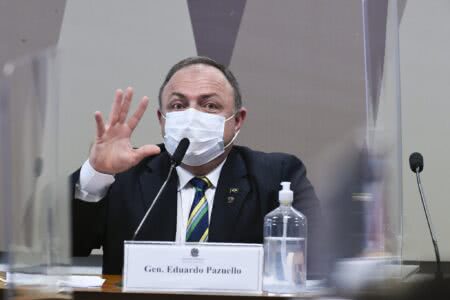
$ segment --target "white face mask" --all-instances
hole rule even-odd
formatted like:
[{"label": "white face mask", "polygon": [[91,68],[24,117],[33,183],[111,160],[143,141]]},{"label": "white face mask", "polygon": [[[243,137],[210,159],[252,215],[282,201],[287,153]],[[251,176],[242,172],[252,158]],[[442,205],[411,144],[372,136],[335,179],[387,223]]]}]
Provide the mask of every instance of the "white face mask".
[{"label": "white face mask", "polygon": [[225,148],[231,145],[237,136],[239,132],[238,130],[232,139],[225,147],[223,138],[224,132],[225,122],[233,118],[234,114],[226,120],[224,116],[202,112],[192,108],[186,110],[167,113],[165,117],[165,129],[164,144],[169,154],[172,156],[180,141],[185,137],[189,139],[190,144],[182,161],[185,164],[191,166],[199,166],[207,163],[224,153]]}]

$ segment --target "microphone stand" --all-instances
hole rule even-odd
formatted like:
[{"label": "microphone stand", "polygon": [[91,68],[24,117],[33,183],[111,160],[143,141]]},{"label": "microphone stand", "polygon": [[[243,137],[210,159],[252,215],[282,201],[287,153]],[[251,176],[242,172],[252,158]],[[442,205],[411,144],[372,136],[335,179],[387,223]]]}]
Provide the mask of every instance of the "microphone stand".
[{"label": "microphone stand", "polygon": [[424,192],[419,173],[420,167],[417,167],[415,172],[419,191],[421,199],[422,204],[425,212],[426,219],[429,229],[431,237],[435,252],[436,260],[436,269],[435,278],[438,280],[442,280],[443,276],[441,268],[441,264],[439,250],[437,242],[437,240],[435,237],[433,227],[431,221],[430,215],[428,209]]},{"label": "microphone stand", "polygon": [[144,216],[136,230],[133,235],[132,240],[134,241],[142,227],[150,212],[159,198],[168,182],[171,177],[171,176],[176,164],[174,163],[172,163],[170,167],[168,175],[166,179],[155,197],[151,205]]},{"label": "microphone stand", "polygon": [[179,165],[182,161],[184,157],[189,146],[190,142],[188,138],[183,138],[179,143],[173,154],[171,158],[170,168],[167,177],[154,199],[151,205],[146,212],[139,225],[133,235],[132,240],[133,241],[135,240],[142,227],[150,212],[159,198],[166,186],[171,177],[174,168]]}]

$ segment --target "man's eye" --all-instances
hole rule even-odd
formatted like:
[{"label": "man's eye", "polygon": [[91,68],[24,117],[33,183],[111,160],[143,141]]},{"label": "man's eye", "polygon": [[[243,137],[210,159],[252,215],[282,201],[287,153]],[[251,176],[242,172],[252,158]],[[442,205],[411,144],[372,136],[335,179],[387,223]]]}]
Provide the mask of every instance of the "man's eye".
[{"label": "man's eye", "polygon": [[218,106],[214,103],[210,103],[212,102],[208,103],[205,106],[205,108],[209,111],[214,111],[218,109]]},{"label": "man's eye", "polygon": [[171,108],[174,110],[181,110],[185,107],[180,103],[175,103],[171,105]]}]

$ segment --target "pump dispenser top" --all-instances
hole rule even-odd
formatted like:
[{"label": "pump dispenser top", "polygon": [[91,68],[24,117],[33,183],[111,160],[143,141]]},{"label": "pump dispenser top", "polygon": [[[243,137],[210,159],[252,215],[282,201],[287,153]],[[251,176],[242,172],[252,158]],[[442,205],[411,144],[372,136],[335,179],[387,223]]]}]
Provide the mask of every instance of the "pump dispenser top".
[{"label": "pump dispenser top", "polygon": [[279,192],[279,201],[281,205],[291,205],[293,201],[293,192],[290,188],[291,182],[281,182],[282,188]]}]

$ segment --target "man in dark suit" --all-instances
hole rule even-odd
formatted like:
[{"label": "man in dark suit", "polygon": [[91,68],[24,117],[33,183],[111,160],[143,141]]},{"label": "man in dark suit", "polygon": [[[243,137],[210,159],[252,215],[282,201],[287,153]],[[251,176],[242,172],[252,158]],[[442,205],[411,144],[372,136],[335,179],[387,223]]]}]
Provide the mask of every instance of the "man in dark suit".
[{"label": "man in dark suit", "polygon": [[188,137],[191,143],[181,165],[177,168],[168,185],[148,217],[137,237],[138,240],[212,242],[263,243],[263,220],[265,215],[278,206],[278,193],[281,181],[290,181],[295,197],[294,206],[308,217],[308,269],[314,268],[315,263],[310,259],[317,250],[317,230],[319,223],[318,201],[312,186],[306,177],[306,170],[301,161],[294,156],[280,153],[266,153],[254,151],[246,147],[234,146],[233,142],[245,120],[247,111],[243,106],[238,84],[234,76],[227,68],[205,57],[194,57],[183,60],[172,67],[160,89],[158,114],[165,145],[146,145],[137,149],[131,146],[130,137],[146,109],[148,98],[144,97],[133,115],[127,119],[132,96],[131,87],[124,92],[118,90],[106,125],[100,112],[96,112],[97,135],[88,159],[80,170],[72,175],[73,197],[73,251],[75,256],[89,255],[93,248],[103,247],[103,274],[121,274],[123,265],[123,240],[130,240],[168,173],[171,155],[182,137]]}]

